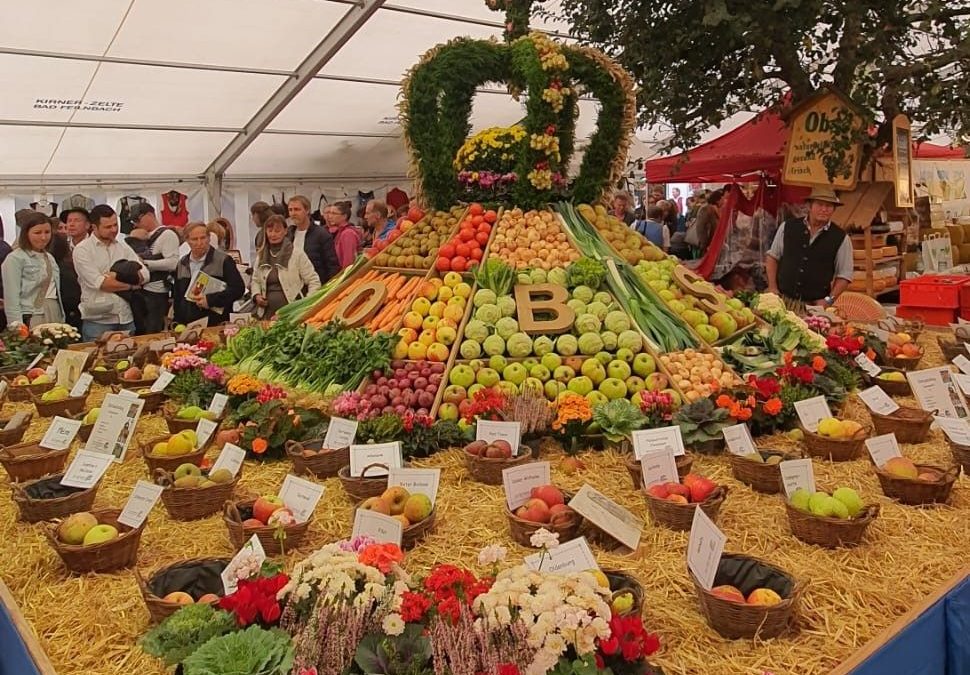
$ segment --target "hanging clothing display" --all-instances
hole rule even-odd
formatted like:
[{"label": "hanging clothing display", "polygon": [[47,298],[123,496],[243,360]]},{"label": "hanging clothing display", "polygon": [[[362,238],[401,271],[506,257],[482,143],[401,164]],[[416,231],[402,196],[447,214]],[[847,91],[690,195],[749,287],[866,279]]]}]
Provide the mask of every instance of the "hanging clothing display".
[{"label": "hanging clothing display", "polygon": [[61,211],[73,209],[83,209],[89,212],[95,205],[95,200],[79,193],[75,193],[65,200],[61,205]]},{"label": "hanging clothing display", "polygon": [[173,227],[182,228],[188,223],[189,219],[187,204],[188,196],[174,190],[172,190],[162,195],[161,221],[163,225]]},{"label": "hanging clothing display", "polygon": [[116,211],[118,216],[119,230],[124,234],[128,234],[132,231],[131,210],[137,204],[147,203],[147,199],[138,195],[127,195],[118,200]]},{"label": "hanging clothing display", "polygon": [[49,202],[45,197],[36,202],[30,202],[30,208],[50,217],[54,217],[57,216],[58,207],[58,203]]}]

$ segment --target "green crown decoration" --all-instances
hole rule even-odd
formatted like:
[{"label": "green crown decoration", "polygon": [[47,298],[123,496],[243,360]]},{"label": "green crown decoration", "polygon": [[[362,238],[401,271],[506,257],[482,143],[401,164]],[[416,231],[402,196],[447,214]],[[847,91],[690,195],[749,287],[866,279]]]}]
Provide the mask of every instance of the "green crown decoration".
[{"label": "green crown decoration", "polygon": [[[600,201],[622,175],[635,121],[635,91],[631,76],[600,51],[587,47],[561,44],[541,32],[529,32],[528,25],[534,0],[485,0],[489,8],[506,12],[505,41],[457,38],[433,48],[409,71],[402,85],[401,118],[410,159],[410,176],[415,180],[419,200],[434,208],[445,209],[464,200],[498,201],[530,209],[565,197],[588,203]],[[513,97],[525,96],[526,117],[512,127],[487,129],[470,138],[472,103],[477,89],[488,83],[506,83]],[[577,176],[571,181],[567,171],[574,150],[579,97],[589,96],[601,104],[596,129],[591,137]]]}]

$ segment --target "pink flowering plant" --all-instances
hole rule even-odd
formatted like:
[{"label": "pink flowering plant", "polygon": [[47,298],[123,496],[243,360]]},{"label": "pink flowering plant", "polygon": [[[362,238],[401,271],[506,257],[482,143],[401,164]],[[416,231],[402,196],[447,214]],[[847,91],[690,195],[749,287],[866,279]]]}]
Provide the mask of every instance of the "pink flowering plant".
[{"label": "pink flowering plant", "polygon": [[207,353],[208,347],[201,342],[195,345],[177,344],[174,350],[162,356],[162,366],[176,376],[166,389],[166,393],[175,401],[183,407],[190,406],[208,407],[216,393],[226,393],[226,374],[223,368],[210,362],[203,354]]}]

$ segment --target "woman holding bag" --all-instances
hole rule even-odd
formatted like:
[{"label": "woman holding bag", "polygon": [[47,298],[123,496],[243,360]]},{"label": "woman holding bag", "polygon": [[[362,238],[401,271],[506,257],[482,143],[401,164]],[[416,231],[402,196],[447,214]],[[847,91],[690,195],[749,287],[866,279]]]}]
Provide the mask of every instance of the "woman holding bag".
[{"label": "woman holding bag", "polygon": [[258,252],[251,285],[251,293],[257,308],[257,315],[264,319],[271,319],[281,307],[317,290],[321,285],[319,277],[302,247],[297,247],[286,237],[287,227],[286,222],[281,216],[273,215],[264,223],[265,242]]},{"label": "woman holding bag", "polygon": [[18,247],[6,257],[1,267],[4,293],[4,308],[8,326],[23,324],[32,327],[45,323],[64,323],[64,313],[60,291],[60,277],[58,264],[47,250],[52,236],[52,227],[46,215],[32,211],[23,218],[18,239]]}]

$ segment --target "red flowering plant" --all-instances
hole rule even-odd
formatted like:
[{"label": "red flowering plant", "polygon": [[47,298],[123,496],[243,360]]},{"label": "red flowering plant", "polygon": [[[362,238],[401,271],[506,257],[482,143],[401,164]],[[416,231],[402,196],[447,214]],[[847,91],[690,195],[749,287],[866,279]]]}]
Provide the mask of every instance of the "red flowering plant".
[{"label": "red flowering plant", "polygon": [[493,580],[488,577],[479,578],[469,570],[448,564],[435,566],[416,591],[405,591],[402,596],[400,612],[402,619],[407,623],[428,623],[433,616],[438,616],[453,622],[458,621],[463,606],[470,609],[477,597],[488,591]]},{"label": "red flowering plant", "polygon": [[246,628],[254,623],[266,628],[272,627],[278,624],[282,613],[282,607],[276,595],[289,582],[289,577],[280,571],[267,576],[257,576],[239,580],[236,591],[221,598],[218,604],[220,609],[231,612],[235,617],[240,628]]},{"label": "red flowering plant", "polygon": [[[748,423],[753,433],[771,433],[790,424],[791,420],[783,414],[785,410],[782,394],[785,385],[782,377],[769,375],[759,377],[750,373],[744,386],[723,390],[716,396],[715,403],[718,408],[726,409],[730,418],[736,423]],[[796,379],[804,375],[802,371],[792,374]]]},{"label": "red flowering plant", "polygon": [[647,631],[640,616],[636,615],[621,616],[613,615],[610,620],[611,634],[609,638],[597,640],[597,648],[595,654],[596,665],[601,670],[609,669],[615,675],[645,675],[656,672],[647,661],[648,657],[657,652],[661,646],[658,635]]},{"label": "red flowering plant", "polygon": [[507,404],[506,396],[496,388],[489,387],[476,391],[470,400],[463,413],[463,418],[466,423],[472,424],[478,419],[497,421],[504,419],[503,412]]},{"label": "red flowering plant", "polygon": [[668,393],[643,390],[640,393],[640,409],[647,419],[644,428],[655,428],[669,425],[673,416],[674,408],[672,396]]}]

